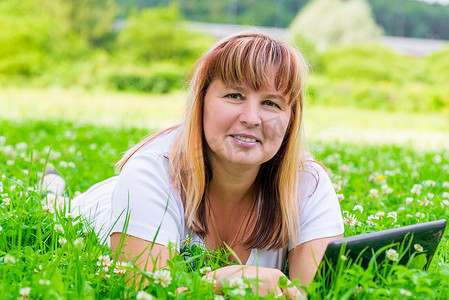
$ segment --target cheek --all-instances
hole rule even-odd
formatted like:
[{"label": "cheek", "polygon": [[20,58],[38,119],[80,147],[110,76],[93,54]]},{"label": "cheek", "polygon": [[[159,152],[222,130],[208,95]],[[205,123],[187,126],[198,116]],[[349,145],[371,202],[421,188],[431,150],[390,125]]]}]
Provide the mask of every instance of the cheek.
[{"label": "cheek", "polygon": [[275,117],[268,120],[265,125],[265,132],[268,138],[275,140],[281,143],[285,135],[288,126],[289,124],[290,116],[291,115],[286,113],[285,115],[279,115]]}]

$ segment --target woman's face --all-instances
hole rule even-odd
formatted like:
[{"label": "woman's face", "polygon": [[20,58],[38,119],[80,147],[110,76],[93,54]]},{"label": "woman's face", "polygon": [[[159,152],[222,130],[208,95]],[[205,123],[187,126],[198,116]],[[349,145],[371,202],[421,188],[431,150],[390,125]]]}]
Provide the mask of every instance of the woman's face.
[{"label": "woman's face", "polygon": [[291,116],[291,106],[287,104],[288,100],[286,96],[277,91],[274,87],[274,74],[268,86],[256,91],[244,85],[228,85],[217,79],[213,80],[206,91],[204,102],[203,123],[204,135],[210,149],[209,154],[213,161],[233,165],[256,167],[269,160],[277,153],[284,138]]}]

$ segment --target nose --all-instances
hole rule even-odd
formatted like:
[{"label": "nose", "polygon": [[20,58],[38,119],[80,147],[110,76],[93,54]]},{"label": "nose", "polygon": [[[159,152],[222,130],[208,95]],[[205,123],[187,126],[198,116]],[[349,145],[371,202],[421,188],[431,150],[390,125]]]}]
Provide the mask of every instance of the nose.
[{"label": "nose", "polygon": [[260,126],[262,122],[261,113],[258,99],[254,99],[248,98],[242,106],[242,110],[241,110],[239,118],[240,122],[244,124],[249,127],[258,127]]}]

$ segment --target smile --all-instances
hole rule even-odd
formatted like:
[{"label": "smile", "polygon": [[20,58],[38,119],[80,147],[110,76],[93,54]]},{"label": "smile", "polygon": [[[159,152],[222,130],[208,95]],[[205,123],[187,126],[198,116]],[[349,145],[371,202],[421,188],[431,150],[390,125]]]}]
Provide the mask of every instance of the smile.
[{"label": "smile", "polygon": [[252,138],[243,137],[243,136],[234,135],[233,137],[244,142],[253,142],[251,143],[257,142],[257,140]]}]

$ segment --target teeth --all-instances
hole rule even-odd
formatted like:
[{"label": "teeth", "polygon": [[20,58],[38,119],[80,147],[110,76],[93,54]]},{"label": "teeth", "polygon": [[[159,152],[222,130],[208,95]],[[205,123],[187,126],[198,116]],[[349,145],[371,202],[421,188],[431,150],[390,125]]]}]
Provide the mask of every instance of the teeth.
[{"label": "teeth", "polygon": [[251,138],[248,138],[240,136],[234,136],[235,138],[245,142],[256,142],[256,140]]}]

